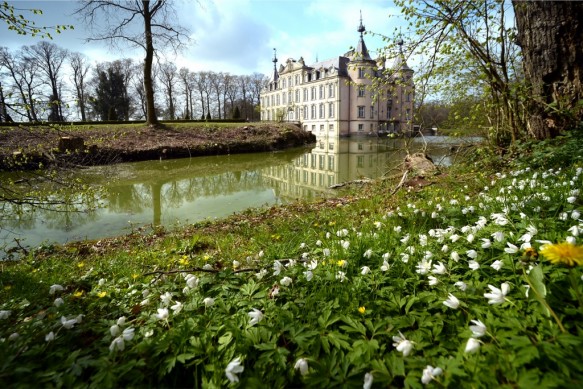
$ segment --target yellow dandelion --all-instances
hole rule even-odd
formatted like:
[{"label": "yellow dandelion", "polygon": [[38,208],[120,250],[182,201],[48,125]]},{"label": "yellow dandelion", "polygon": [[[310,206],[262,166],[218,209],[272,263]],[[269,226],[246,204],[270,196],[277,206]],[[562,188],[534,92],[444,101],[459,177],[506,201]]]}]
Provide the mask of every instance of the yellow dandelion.
[{"label": "yellow dandelion", "polygon": [[102,292],[98,292],[97,295],[100,298],[102,298],[106,296],[107,292],[103,291]]},{"label": "yellow dandelion", "polygon": [[362,306],[358,308],[358,311],[362,314],[364,314],[366,310],[367,309],[363,306]]},{"label": "yellow dandelion", "polygon": [[78,298],[82,297],[84,293],[84,291],[83,290],[79,290],[73,293],[73,297]]},{"label": "yellow dandelion", "polygon": [[583,265],[583,246],[577,246],[567,242],[561,242],[563,243],[547,244],[540,249],[540,253],[544,256],[551,262],[554,264],[564,264],[571,267],[578,265]]},{"label": "yellow dandelion", "polygon": [[346,261],[342,259],[343,260],[338,260],[337,263],[338,266],[343,267],[346,265]]},{"label": "yellow dandelion", "polygon": [[180,258],[179,263],[180,265],[185,266],[189,264],[188,257],[185,255]]},{"label": "yellow dandelion", "polygon": [[328,225],[331,226],[337,225],[336,224],[336,222],[334,221],[330,221]]},{"label": "yellow dandelion", "polygon": [[78,269],[79,268],[82,268],[86,265],[82,262],[81,262],[77,264]]},{"label": "yellow dandelion", "polygon": [[203,257],[204,262],[205,261],[208,261],[211,257],[207,254],[206,253]]},{"label": "yellow dandelion", "polygon": [[134,280],[138,278],[140,275],[136,273],[134,273],[133,272],[132,277]]}]

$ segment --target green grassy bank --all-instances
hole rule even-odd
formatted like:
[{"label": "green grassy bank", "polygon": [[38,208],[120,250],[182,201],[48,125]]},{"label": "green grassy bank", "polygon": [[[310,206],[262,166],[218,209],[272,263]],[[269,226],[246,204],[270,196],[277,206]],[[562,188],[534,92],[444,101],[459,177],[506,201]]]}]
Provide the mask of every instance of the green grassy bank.
[{"label": "green grassy bank", "polygon": [[580,130],[568,136],[538,145],[521,145],[500,155],[478,148],[470,161],[425,178],[429,185],[414,189],[386,180],[344,191],[337,198],[246,212],[228,219],[185,226],[173,231],[136,229],[131,235],[110,240],[41,248],[18,261],[2,264],[0,279],[0,385],[14,387],[259,387],[421,387],[425,385],[452,387],[576,387],[582,385],[583,248],[580,244],[583,172]]}]

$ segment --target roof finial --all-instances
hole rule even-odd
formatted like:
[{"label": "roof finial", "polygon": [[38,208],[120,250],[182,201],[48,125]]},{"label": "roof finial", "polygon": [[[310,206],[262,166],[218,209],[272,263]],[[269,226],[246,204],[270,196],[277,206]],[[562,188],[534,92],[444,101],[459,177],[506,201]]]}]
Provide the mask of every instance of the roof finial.
[{"label": "roof finial", "polygon": [[399,46],[399,51],[402,55],[403,46],[404,42],[402,38],[402,36],[401,27],[399,33],[399,38],[397,39],[397,43]]},{"label": "roof finial", "polygon": [[365,27],[362,22],[362,12],[360,9],[360,25],[359,25],[357,30],[360,34],[361,38],[363,37],[363,32],[365,32]]},{"label": "roof finial", "polygon": [[276,54],[276,48],[273,48],[274,54],[274,56],[272,61],[274,64],[274,80],[275,82],[278,78],[277,65],[278,60]]}]

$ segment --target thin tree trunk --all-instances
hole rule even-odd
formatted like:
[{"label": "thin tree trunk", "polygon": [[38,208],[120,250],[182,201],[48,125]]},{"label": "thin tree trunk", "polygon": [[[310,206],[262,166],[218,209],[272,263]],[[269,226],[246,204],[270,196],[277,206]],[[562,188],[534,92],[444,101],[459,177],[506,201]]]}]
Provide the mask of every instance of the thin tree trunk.
[{"label": "thin tree trunk", "polygon": [[152,74],[152,68],[154,53],[151,25],[151,18],[149,5],[149,1],[142,1],[143,9],[145,34],[146,46],[146,55],[144,61],[144,85],[146,100],[146,125],[153,125],[158,124],[158,119],[155,110],[154,96]]}]

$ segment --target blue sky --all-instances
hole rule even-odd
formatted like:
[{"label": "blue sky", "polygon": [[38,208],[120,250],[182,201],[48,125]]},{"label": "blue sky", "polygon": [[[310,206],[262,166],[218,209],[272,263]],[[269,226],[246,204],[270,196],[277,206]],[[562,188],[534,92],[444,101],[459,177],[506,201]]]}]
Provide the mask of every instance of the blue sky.
[{"label": "blue sky", "polygon": [[[280,63],[290,57],[297,59],[301,56],[309,63],[341,55],[357,44],[359,35],[357,29],[361,12],[366,30],[393,37],[395,29],[404,23],[392,0],[201,0],[172,0],[181,25],[189,29],[194,43],[176,57],[168,52],[167,59],[195,71],[206,70],[236,74],[250,74],[254,72],[269,74],[272,69],[273,48],[277,48],[277,52]],[[84,53],[94,61],[106,61],[127,57],[142,60],[143,52],[124,49],[113,49],[95,42],[85,43],[84,39],[90,34],[72,13],[80,2],[70,0],[36,1],[7,1],[18,8],[26,9],[33,8],[42,9],[43,15],[34,17],[37,25],[72,24],[76,28],[56,36],[53,42],[64,48]],[[19,36],[0,25],[0,45],[16,50],[23,45],[29,45],[39,42],[37,38]],[[366,34],[365,41],[372,55],[384,46],[383,41],[378,37]],[[26,17],[31,14],[22,12]]]}]

